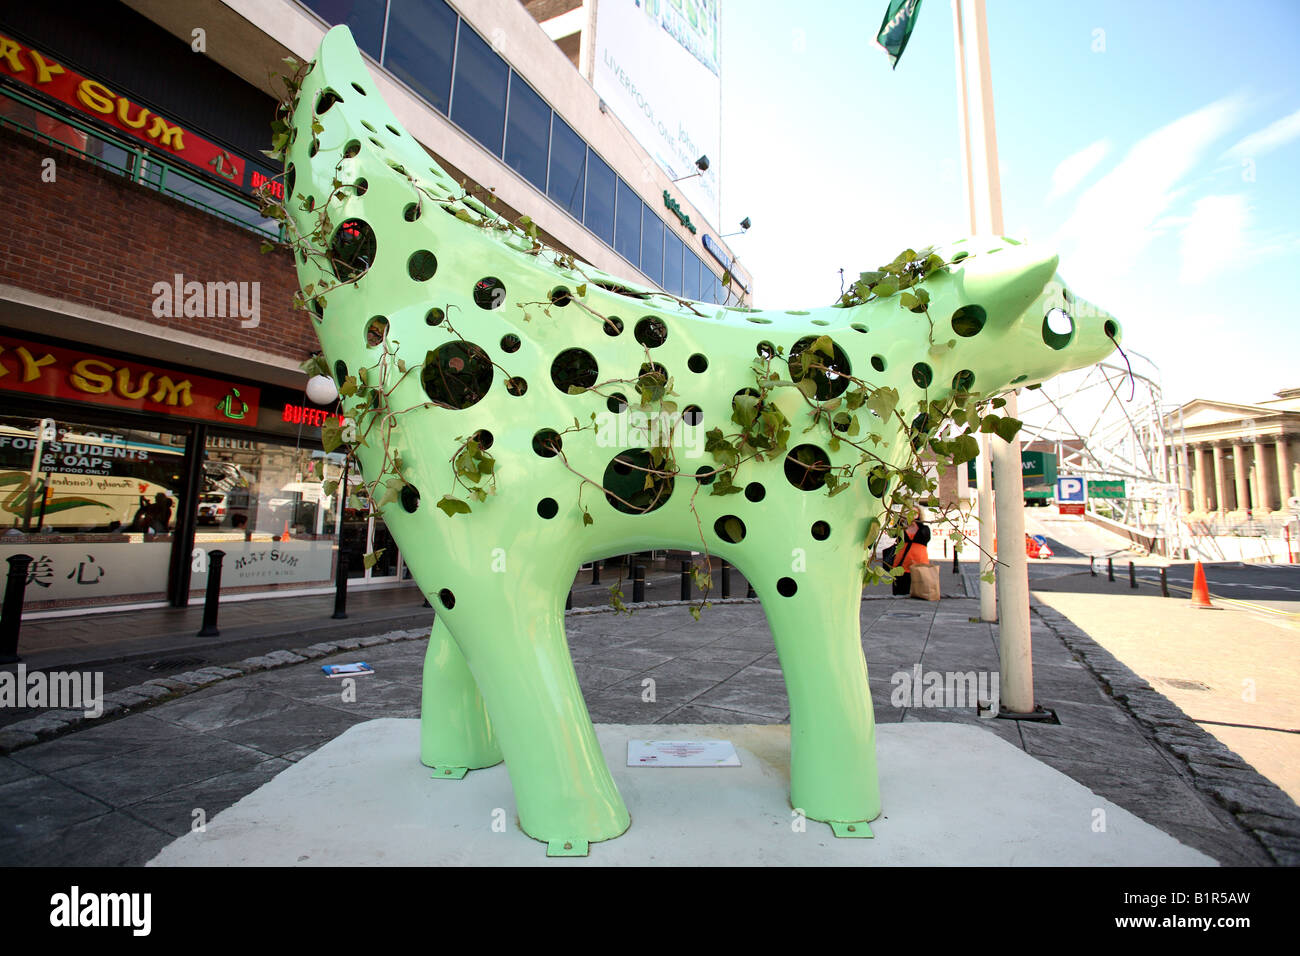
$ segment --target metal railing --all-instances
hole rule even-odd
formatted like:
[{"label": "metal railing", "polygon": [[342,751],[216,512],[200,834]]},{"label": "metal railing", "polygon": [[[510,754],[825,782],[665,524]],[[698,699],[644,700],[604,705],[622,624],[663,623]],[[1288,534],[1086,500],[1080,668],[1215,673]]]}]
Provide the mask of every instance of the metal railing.
[{"label": "metal railing", "polygon": [[[0,127],[14,129],[34,139],[75,155],[101,168],[115,173],[209,214],[268,238],[279,241],[283,239],[283,225],[261,215],[256,200],[219,189],[200,176],[162,158],[156,152],[103,132],[72,114],[60,112],[10,86],[0,84],[0,100],[7,99],[86,135],[84,147],[42,131],[15,118],[0,113]],[[92,143],[98,151],[91,151]]]}]

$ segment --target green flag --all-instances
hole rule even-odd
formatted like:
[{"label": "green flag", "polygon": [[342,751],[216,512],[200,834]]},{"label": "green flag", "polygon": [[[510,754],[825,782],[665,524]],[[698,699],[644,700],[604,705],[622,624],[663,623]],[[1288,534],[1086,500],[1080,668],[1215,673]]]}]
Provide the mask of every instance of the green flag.
[{"label": "green flag", "polygon": [[921,0],[891,0],[877,36],[877,42],[886,52],[895,68],[904,51],[912,33],[921,5]]}]

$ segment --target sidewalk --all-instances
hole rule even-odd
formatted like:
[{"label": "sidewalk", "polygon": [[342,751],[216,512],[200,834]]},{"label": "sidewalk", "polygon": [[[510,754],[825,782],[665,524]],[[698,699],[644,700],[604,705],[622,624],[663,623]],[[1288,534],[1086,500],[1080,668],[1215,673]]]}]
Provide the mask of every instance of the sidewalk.
[{"label": "sidewalk", "polygon": [[[344,623],[350,636],[295,643],[320,634],[267,602],[258,602],[281,637],[277,652],[244,660],[224,659],[230,668],[198,668],[151,685],[158,700],[122,694],[118,715],[43,741],[20,744],[18,727],[0,733],[0,791],[0,865],[138,865],[354,724],[380,717],[416,717],[420,706],[420,676],[430,611],[419,607],[418,593],[404,608],[394,602],[395,592],[382,592],[370,620],[361,611]],[[1058,713],[1059,725],[979,718],[971,708],[894,706],[892,677],[915,672],[996,672],[997,629],[976,621],[978,601],[962,596],[931,603],[889,598],[875,590],[861,605],[863,640],[877,721],[957,721],[1000,737],[1187,844],[1230,866],[1300,862],[1300,812],[1281,792],[1200,728],[1061,613],[1039,603],[1033,615],[1035,679],[1039,702]],[[631,618],[595,608],[575,610],[566,621],[571,652],[591,716],[599,724],[767,724],[788,722],[788,705],[773,642],[759,604],[742,600],[709,608],[696,624],[681,604],[640,608]],[[362,659],[372,663],[378,674],[357,682],[357,702],[345,702],[318,665]],[[665,581],[647,594],[676,599],[677,588]],[[388,624],[422,612],[417,628],[390,628]],[[962,593],[945,570],[944,591]],[[1133,599],[1092,595],[1102,604]],[[646,679],[653,679],[653,700],[645,699]]]}]

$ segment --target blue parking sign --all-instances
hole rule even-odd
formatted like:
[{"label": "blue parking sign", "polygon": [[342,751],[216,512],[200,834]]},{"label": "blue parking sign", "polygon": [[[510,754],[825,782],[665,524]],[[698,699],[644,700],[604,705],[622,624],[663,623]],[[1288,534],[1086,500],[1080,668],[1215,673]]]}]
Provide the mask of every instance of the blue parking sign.
[{"label": "blue parking sign", "polygon": [[1056,479],[1056,498],[1059,503],[1082,504],[1086,503],[1086,488],[1084,480],[1078,477],[1069,477],[1063,476]]}]

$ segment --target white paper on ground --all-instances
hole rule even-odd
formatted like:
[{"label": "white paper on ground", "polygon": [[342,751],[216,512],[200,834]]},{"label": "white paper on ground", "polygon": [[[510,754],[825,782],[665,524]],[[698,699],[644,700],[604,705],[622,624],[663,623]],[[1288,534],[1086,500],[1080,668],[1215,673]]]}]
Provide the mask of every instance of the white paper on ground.
[{"label": "white paper on ground", "polygon": [[656,740],[628,740],[627,766],[632,767],[658,766],[663,767],[740,767],[741,763],[734,746],[730,740]]}]

